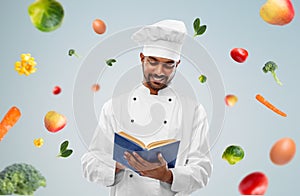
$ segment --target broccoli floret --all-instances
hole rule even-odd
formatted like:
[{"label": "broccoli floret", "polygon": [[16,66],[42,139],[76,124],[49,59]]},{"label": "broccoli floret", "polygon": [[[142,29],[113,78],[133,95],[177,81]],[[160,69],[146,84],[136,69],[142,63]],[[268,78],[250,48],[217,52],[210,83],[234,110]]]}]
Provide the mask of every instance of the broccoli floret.
[{"label": "broccoli floret", "polygon": [[23,163],[17,163],[6,167],[3,171],[0,172],[0,195],[9,195],[13,194],[26,195],[33,195],[34,192],[41,186],[45,187],[46,185],[46,181],[45,176],[44,178],[38,170],[37,170],[31,165]]},{"label": "broccoli floret", "polygon": [[71,49],[68,51],[68,55],[71,56],[75,55],[75,56],[79,58],[80,57],[75,51],[75,49]]},{"label": "broccoli floret", "polygon": [[275,72],[275,71],[278,67],[275,62],[271,61],[268,61],[262,69],[264,73],[266,73],[271,72],[271,73],[273,76],[276,82],[280,85],[282,85],[281,81],[279,80]]},{"label": "broccoli floret", "polygon": [[12,183],[8,180],[4,180],[0,179],[0,195],[10,195],[14,193],[14,187],[13,183]]}]

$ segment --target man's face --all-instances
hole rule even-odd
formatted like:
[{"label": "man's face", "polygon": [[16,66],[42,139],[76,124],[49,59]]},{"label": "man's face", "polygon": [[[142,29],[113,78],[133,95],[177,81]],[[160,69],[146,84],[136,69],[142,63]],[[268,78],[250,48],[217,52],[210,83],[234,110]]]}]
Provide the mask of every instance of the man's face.
[{"label": "man's face", "polygon": [[157,93],[157,91],[162,89],[166,87],[170,82],[173,79],[177,65],[180,63],[173,60],[164,58],[149,56],[145,56],[141,53],[140,57],[141,57],[142,64],[144,77],[144,82],[146,82],[147,87],[151,90],[155,92],[154,94],[158,94]]}]

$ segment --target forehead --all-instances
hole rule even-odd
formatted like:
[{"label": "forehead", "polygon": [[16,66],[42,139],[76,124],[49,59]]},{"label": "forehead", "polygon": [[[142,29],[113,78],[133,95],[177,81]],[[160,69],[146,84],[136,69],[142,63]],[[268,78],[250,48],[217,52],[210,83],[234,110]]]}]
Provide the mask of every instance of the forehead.
[{"label": "forehead", "polygon": [[153,56],[147,56],[147,58],[153,60],[166,63],[174,63],[175,61],[171,59],[159,57]]}]

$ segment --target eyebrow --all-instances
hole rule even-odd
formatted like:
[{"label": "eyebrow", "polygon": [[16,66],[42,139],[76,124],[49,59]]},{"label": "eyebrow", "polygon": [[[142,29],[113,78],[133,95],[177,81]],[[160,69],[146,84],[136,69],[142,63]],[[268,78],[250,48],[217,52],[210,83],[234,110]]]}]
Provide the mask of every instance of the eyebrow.
[{"label": "eyebrow", "polygon": [[[154,57],[150,56],[147,57],[153,60],[157,61],[159,60]],[[176,61],[172,60],[168,60],[168,61],[162,63],[174,63]]]}]

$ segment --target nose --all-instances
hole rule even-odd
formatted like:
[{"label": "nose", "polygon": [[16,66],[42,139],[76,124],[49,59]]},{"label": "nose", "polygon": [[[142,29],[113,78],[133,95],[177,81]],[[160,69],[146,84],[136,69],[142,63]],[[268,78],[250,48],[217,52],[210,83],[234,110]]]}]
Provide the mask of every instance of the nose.
[{"label": "nose", "polygon": [[163,70],[163,66],[161,63],[157,66],[156,66],[155,70],[155,74],[159,75],[157,76],[164,75]]}]

